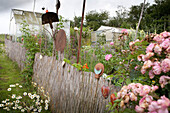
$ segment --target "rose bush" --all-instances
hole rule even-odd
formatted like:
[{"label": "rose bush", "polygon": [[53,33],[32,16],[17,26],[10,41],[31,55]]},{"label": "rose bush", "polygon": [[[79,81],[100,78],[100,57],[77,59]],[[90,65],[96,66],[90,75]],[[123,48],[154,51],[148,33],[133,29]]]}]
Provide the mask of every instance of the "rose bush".
[{"label": "rose bush", "polygon": [[[131,79],[131,81],[136,83],[131,83],[128,85],[123,86],[119,92],[117,94],[117,104],[116,102],[113,106],[109,106],[111,107],[113,111],[117,111],[117,109],[122,112],[122,107],[126,112],[127,108],[134,108],[136,112],[140,113],[144,112],[153,113],[168,113],[168,109],[170,105],[169,85],[170,81],[170,76],[169,78],[170,72],[170,56],[169,58],[170,52],[169,50],[170,46],[170,32],[164,32],[156,35],[152,35],[152,39],[148,41],[150,42],[146,48],[146,49],[145,53],[140,54],[130,62],[130,64],[129,68],[133,67],[132,65],[136,64],[136,66],[134,66],[134,70],[131,70],[129,75],[130,77],[134,74],[138,74],[138,80],[136,79]],[[145,41],[143,40],[141,41],[137,40],[135,41],[129,43],[129,44],[131,52],[132,55],[136,55],[142,46],[138,43]],[[133,61],[139,60],[139,63],[133,63]],[[114,109],[117,108],[116,110]]]}]

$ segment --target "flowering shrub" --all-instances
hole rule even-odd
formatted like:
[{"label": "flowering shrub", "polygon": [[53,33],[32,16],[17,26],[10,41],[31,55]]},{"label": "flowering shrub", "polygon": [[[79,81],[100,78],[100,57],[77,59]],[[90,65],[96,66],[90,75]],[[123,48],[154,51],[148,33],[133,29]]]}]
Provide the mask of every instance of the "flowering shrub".
[{"label": "flowering shrub", "polygon": [[[35,92],[24,92],[17,94],[13,94],[12,91],[15,90],[19,90],[19,88],[23,88],[21,84],[20,86],[17,82],[16,84],[11,84],[7,90],[7,91],[11,92],[11,95],[7,95],[10,97],[5,100],[4,99],[0,105],[0,109],[1,108],[5,109],[3,110],[12,111],[10,110],[15,111],[13,110],[20,112],[18,111],[23,112],[41,112],[45,110],[48,110],[49,105],[50,101],[50,98],[48,93],[48,91],[46,95],[43,87],[38,87],[38,91],[37,93]],[[33,83],[32,81],[32,85],[36,88],[37,87],[37,83]]]},{"label": "flowering shrub", "polygon": [[[135,111],[139,113],[145,112],[154,113],[168,113],[168,107],[170,106],[169,93],[169,87],[170,79],[169,75],[170,69],[170,56],[169,58],[170,50],[169,52],[170,44],[170,33],[168,32],[164,32],[160,34],[158,34],[153,36],[152,40],[150,40],[150,44],[146,47],[146,49],[145,53],[143,53],[137,56],[137,60],[141,63],[134,67],[135,70],[139,72],[138,81],[133,81],[136,82],[142,82],[140,83],[132,83],[128,85],[123,86],[119,92],[117,94],[117,101],[114,102],[118,102],[113,105],[114,106],[108,106],[111,107],[115,112],[114,108],[120,108],[119,110],[122,111],[121,109],[127,110],[125,109],[128,108],[134,108],[135,106]],[[131,42],[129,44],[132,56],[137,51],[139,51],[140,46],[137,44],[144,41],[135,40],[137,41]],[[146,84],[147,85],[142,85],[142,84]],[[130,77],[132,73],[130,73]],[[142,76],[140,74],[141,72]],[[142,81],[139,80],[141,79]]]}]

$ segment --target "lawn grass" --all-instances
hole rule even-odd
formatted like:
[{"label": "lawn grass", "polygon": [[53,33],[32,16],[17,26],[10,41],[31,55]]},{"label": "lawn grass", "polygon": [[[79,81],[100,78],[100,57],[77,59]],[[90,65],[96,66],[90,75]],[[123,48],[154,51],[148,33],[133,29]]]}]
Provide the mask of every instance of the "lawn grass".
[{"label": "lawn grass", "polygon": [[[0,74],[0,104],[2,104],[2,101],[7,99],[11,99],[9,101],[13,102],[12,101],[11,95],[14,94],[16,94],[16,96],[22,96],[23,98],[22,97],[21,101],[26,103],[27,106],[31,106],[33,102],[34,99],[31,100],[27,95],[27,97],[25,96],[24,98],[23,93],[25,92],[33,94],[37,93],[36,92],[36,88],[31,85],[26,85],[25,82],[23,75],[22,75],[20,70],[16,63],[10,60],[6,55],[2,49],[1,45],[4,43],[0,42]],[[10,108],[10,112],[9,110],[8,113],[19,113],[22,111],[18,109],[16,110]],[[3,107],[0,107],[0,113],[7,113],[7,110],[4,110]],[[11,91],[7,91],[11,84],[12,84],[16,85],[16,87],[12,88],[11,87]],[[42,113],[50,113],[50,111],[49,110],[45,111],[43,106]],[[21,89],[19,86],[20,85],[23,87]],[[19,84],[18,86],[15,84],[17,83]]]}]

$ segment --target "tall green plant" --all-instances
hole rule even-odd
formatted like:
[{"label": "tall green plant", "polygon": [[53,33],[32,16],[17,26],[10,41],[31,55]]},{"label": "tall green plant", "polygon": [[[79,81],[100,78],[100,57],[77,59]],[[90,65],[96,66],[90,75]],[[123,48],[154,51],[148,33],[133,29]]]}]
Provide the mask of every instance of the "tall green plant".
[{"label": "tall green plant", "polygon": [[31,35],[31,31],[32,32],[29,28],[29,25],[25,22],[27,21],[23,21],[23,23],[21,23],[22,28],[20,29],[22,33],[23,43],[23,47],[25,47],[26,51],[25,57],[26,55],[25,67],[22,73],[23,73],[24,76],[27,82],[27,83],[31,82],[31,77],[33,74],[33,66],[35,55],[36,53],[40,51],[38,43],[38,39],[37,39],[38,37],[34,35]]}]

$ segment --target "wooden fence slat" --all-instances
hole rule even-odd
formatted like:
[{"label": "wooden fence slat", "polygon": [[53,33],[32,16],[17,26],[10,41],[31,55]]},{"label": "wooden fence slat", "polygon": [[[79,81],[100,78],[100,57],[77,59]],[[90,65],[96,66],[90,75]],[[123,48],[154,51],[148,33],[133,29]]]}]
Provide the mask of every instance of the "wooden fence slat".
[{"label": "wooden fence slat", "polygon": [[[40,57],[40,53],[37,53],[35,56],[33,69],[34,73],[33,77],[33,81],[37,82],[39,86],[43,86],[45,89],[45,91],[49,92],[51,100],[50,105],[50,107],[53,113],[101,113],[105,112],[106,106],[110,100],[110,98],[104,99],[101,92],[101,87],[104,85],[108,85],[108,82],[106,81],[102,78],[97,82],[97,81],[94,76],[95,76],[94,73],[90,72],[84,72],[80,71],[71,65],[66,63],[65,67],[62,67],[62,61],[58,61],[52,58],[53,57],[43,56],[41,60]],[[26,49],[22,47],[22,44],[5,39],[5,43],[6,51],[7,54],[12,60],[17,62],[22,71],[24,68],[24,62],[22,62],[26,60],[25,53],[26,53]],[[111,93],[110,94],[114,92],[118,88],[114,86],[110,86]]]}]

